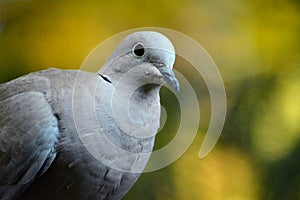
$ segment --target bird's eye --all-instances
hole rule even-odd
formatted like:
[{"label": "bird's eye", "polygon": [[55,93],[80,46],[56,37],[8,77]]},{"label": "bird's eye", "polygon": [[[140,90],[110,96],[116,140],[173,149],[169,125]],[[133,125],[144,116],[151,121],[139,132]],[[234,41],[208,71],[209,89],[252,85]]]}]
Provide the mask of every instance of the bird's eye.
[{"label": "bird's eye", "polygon": [[142,57],[145,53],[145,49],[143,45],[144,44],[138,43],[135,45],[134,46],[132,51],[134,55],[134,56],[138,57]]}]

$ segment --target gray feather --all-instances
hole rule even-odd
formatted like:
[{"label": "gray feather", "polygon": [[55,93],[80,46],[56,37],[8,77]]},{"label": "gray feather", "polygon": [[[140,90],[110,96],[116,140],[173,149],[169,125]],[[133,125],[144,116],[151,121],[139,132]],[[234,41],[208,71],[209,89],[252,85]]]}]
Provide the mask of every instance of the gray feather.
[{"label": "gray feather", "polygon": [[[159,90],[164,82],[178,86],[176,79],[169,69],[165,71],[167,79],[160,72],[160,67],[173,67],[175,57],[173,47],[169,40],[162,35],[154,32],[138,32],[126,37],[98,74],[72,70],[65,71],[52,69],[30,74],[7,83],[0,85],[0,199],[78,199],[82,200],[93,199],[121,199],[129,190],[137,180],[149,159],[154,143],[155,135],[159,126],[160,109]],[[136,43],[144,43],[147,54],[143,57],[138,58],[132,54],[132,49]],[[123,105],[127,105],[130,121],[123,111]]]}]

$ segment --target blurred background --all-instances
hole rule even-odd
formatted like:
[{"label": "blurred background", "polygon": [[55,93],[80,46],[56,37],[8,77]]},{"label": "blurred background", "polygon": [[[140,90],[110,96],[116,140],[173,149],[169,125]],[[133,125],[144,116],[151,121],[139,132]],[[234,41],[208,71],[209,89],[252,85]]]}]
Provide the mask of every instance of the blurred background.
[{"label": "blurred background", "polygon": [[[92,49],[102,41],[115,34],[129,29],[141,27],[165,27],[187,34],[201,44],[209,53],[219,68],[224,80],[228,101],[228,111],[225,126],[220,139],[213,151],[202,160],[197,157],[210,117],[210,102],[208,93],[204,82],[183,59],[178,58],[175,66],[191,83],[198,96],[201,110],[201,119],[199,133],[191,146],[180,159],[171,165],[159,171],[143,174],[134,187],[124,199],[152,199],[175,200],[180,199],[229,200],[260,199],[289,200],[300,199],[300,3],[296,0],[234,0],[222,1],[218,0],[204,1],[200,0],[144,1],[129,0],[125,1],[33,0],[0,0],[0,84],[22,75],[51,67],[66,69],[79,69],[82,62]],[[162,89],[162,102],[168,113],[167,123],[158,135],[155,149],[161,148],[173,138],[177,130],[172,124],[179,123],[178,103],[170,91]]]}]

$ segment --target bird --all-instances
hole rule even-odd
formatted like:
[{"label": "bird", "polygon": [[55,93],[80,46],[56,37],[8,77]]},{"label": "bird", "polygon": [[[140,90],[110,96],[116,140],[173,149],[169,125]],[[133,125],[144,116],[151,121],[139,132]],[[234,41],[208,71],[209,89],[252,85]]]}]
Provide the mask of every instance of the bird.
[{"label": "bird", "polygon": [[160,125],[160,88],[166,84],[171,86],[174,90],[179,91],[179,82],[175,76],[173,69],[176,55],[172,42],[162,33],[151,31],[139,31],[130,34],[124,38],[116,48],[103,66],[96,73],[79,70],[63,70],[52,68],[28,74],[0,85],[0,199],[7,200],[63,199],[96,200],[106,199],[113,200],[122,199],[131,188],[140,176],[148,161],[154,146],[155,137]]}]

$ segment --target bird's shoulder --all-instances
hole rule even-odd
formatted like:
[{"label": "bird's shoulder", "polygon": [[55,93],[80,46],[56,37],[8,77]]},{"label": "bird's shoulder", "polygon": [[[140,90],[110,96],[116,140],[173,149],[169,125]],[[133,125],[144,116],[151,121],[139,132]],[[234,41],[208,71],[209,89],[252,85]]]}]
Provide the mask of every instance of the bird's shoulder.
[{"label": "bird's shoulder", "polygon": [[53,83],[55,83],[57,75],[65,77],[71,77],[70,72],[65,73],[61,73],[62,71],[54,69],[50,69],[39,72],[30,74],[0,85],[0,176],[0,199],[14,199],[28,187],[36,177],[44,173],[49,167],[56,156],[56,152],[55,145],[58,139],[59,135],[58,119],[51,105]]},{"label": "bird's shoulder", "polygon": [[32,91],[27,92],[22,92],[11,96],[0,102],[0,195],[1,199],[13,199],[31,184],[34,179],[46,171],[56,156],[55,145],[59,132],[56,118],[53,114],[52,110],[43,93]]}]

